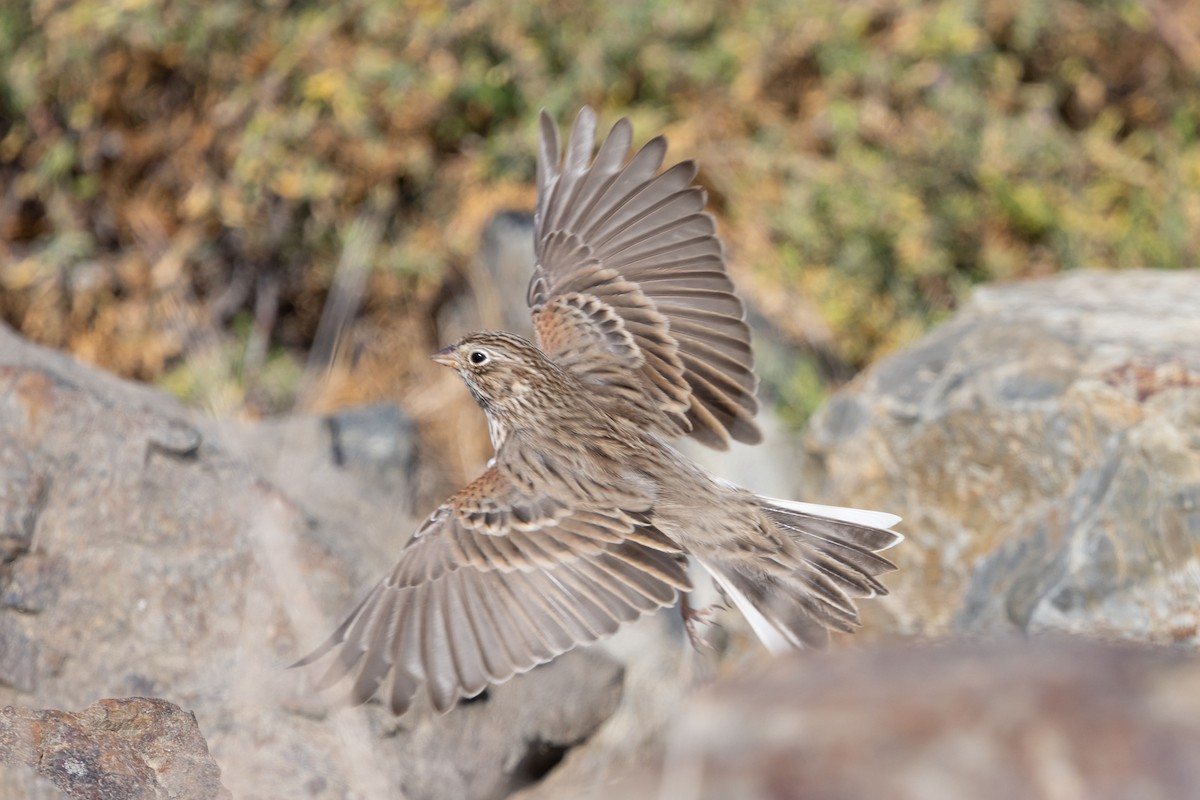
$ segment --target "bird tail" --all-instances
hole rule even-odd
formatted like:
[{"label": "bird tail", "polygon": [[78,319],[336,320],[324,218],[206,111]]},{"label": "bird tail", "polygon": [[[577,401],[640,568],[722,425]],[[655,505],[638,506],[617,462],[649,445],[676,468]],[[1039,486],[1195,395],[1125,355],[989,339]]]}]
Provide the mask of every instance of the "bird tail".
[{"label": "bird tail", "polygon": [[850,632],[860,624],[854,600],[888,594],[877,577],[895,569],[893,563],[876,554],[903,541],[903,535],[889,529],[900,521],[900,517],[888,513],[803,503],[759,496],[760,509],[789,545],[784,552],[758,564],[743,558],[705,557],[702,562],[727,598],[740,610],[764,645],[775,654],[802,647],[820,647],[827,643],[830,629]]}]

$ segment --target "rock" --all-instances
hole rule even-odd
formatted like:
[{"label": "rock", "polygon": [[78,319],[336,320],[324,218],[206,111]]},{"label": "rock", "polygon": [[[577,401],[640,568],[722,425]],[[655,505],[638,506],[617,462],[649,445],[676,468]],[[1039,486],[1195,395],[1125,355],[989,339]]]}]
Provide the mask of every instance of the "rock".
[{"label": "rock", "polygon": [[[377,704],[343,709],[338,693],[313,694],[314,674],[285,668],[330,632],[338,617],[391,563],[416,524],[407,510],[401,484],[414,456],[399,434],[382,452],[374,445],[404,425],[395,414],[381,413],[365,423],[347,411],[336,418],[298,417],[256,425],[204,418],[151,389],[127,383],[23,341],[0,325],[0,487],[0,700],[0,704],[30,707],[83,707],[97,697],[155,696],[193,711],[226,784],[235,797],[342,798],[346,797],[493,798],[534,783],[577,744],[589,738],[625,697],[625,669],[600,649],[582,650],[518,678],[441,718],[422,708],[398,721]],[[24,796],[27,778],[0,773],[0,797]],[[369,482],[360,477],[373,461],[386,466]]]},{"label": "rock", "polygon": [[[578,795],[686,743],[697,759],[709,757],[703,714],[672,721],[694,683],[716,672],[752,670],[760,652],[731,648],[722,660],[688,650],[671,613],[649,617],[601,647],[575,651],[439,718],[422,707],[397,721],[377,704],[341,709],[337,693],[313,695],[314,674],[285,668],[328,633],[336,617],[389,566],[414,526],[410,483],[427,479],[406,419],[388,408],[249,423],[207,419],[156,391],[118,380],[21,340],[0,327],[0,703],[31,707],[82,707],[97,697],[156,696],[194,711],[227,788],[237,797],[503,798],[516,791],[529,800]],[[900,512],[910,541],[890,552],[903,569],[887,578],[893,594],[862,606],[869,636],[1069,631],[1195,645],[1200,514],[1200,276],[1181,273],[1080,274],[982,291],[952,323],[864,375],[823,409],[802,442],[797,472],[760,455],[712,464],[718,472],[765,493]],[[807,653],[771,670],[799,670],[854,719],[912,712],[902,689],[928,673],[929,692],[939,688],[936,658],[886,651],[812,659],[828,686],[811,677]],[[946,686],[977,672],[980,687],[1002,686],[1009,676],[1062,686],[1068,657],[1057,651],[1023,672],[1017,655],[950,652]],[[714,719],[770,720],[767,695],[779,701],[783,731],[817,695],[768,680],[766,694],[733,689]],[[1109,686],[1145,700],[1150,690],[1118,654]],[[25,796],[31,772],[0,772],[0,796]],[[973,739],[986,755],[1015,745],[994,730]],[[912,733],[898,722],[879,731],[903,739]],[[776,753],[767,730],[752,749]],[[872,691],[835,693],[841,679]],[[661,737],[665,724],[697,738]],[[791,781],[790,757],[772,763]]]},{"label": "rock", "polygon": [[668,797],[695,800],[826,800],[879,797],[901,800],[1008,800],[1018,798],[1111,800],[1194,797],[1200,777],[1200,663],[1171,650],[1108,645],[1090,640],[1041,640],[853,649],[778,659],[767,668],[719,684],[688,702],[668,729],[666,762],[632,779],[615,769],[606,783],[580,787],[566,796],[641,800]]},{"label": "rock", "polygon": [[[202,800],[232,797],[221,785],[220,770],[211,757],[194,715],[171,703],[155,698],[103,699],[78,713],[10,707],[0,708],[0,765],[25,765],[49,781],[67,796],[81,800],[175,798]],[[17,796],[9,791],[19,787],[18,773],[10,769],[5,796]],[[31,782],[20,787],[30,793],[36,785]]]},{"label": "rock", "polygon": [[485,700],[466,703],[444,718],[425,716],[410,720],[406,715],[392,724],[403,736],[397,755],[405,765],[401,786],[408,800],[441,800],[445,798],[501,799],[516,790],[536,784],[547,775],[572,748],[586,741],[615,710],[623,693],[623,671],[615,662],[596,653],[582,651],[569,653],[551,665],[535,669],[526,691],[512,691],[513,683],[488,689]]},{"label": "rock", "polygon": [[865,609],[874,631],[929,635],[1063,631],[1168,643],[1200,644],[1200,393],[1200,274],[1193,272],[1079,272],[1048,279],[982,289],[952,321],[869,371],[820,411],[804,439],[801,476],[806,500],[880,508],[903,515],[908,541],[890,552],[902,569],[887,579],[893,595]]},{"label": "rock", "polygon": [[28,553],[33,536],[35,523],[42,504],[47,483],[46,476],[32,470],[26,454],[19,449],[14,441],[0,441],[0,468],[11,480],[0,494],[0,565],[12,564],[19,556]]},{"label": "rock", "polygon": [[327,416],[296,414],[251,422],[227,420],[212,421],[223,447],[240,458],[297,504],[306,516],[319,518],[329,529],[355,529],[371,548],[371,561],[390,559],[407,536],[409,527],[428,509],[416,509],[414,495],[431,469],[423,469],[413,425],[397,407],[379,405],[345,409]]},{"label": "rock", "polygon": [[346,409],[328,417],[334,464],[354,472],[361,481],[378,480],[381,475],[387,479],[389,484],[407,486],[415,480],[417,468],[415,426],[395,405],[378,404],[366,407]]},{"label": "rock", "polygon": [[488,328],[501,329],[529,337],[533,337],[533,329],[526,298],[526,291],[532,275],[535,258],[533,247],[533,216],[523,211],[506,211],[495,214],[487,223],[482,234],[477,257],[469,264],[463,285],[459,287],[453,298],[439,310],[437,322],[441,341],[450,343],[473,331]]}]

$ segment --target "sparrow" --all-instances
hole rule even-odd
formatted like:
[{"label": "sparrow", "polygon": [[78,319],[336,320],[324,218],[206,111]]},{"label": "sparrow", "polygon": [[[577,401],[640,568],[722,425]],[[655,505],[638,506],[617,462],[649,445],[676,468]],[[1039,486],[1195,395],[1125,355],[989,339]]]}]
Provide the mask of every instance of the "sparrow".
[{"label": "sparrow", "polygon": [[563,152],[557,127],[543,110],[537,156],[534,269],[527,295],[537,342],[506,332],[479,331],[436,353],[432,360],[456,370],[486,416],[495,456],[481,475],[438,507],[412,535],[394,566],[300,667],[334,652],[320,689],[351,677],[350,697],[362,703],[381,691],[394,714],[403,714],[423,691],[438,712],[582,644],[594,642],[644,614],[678,603],[692,588],[686,557],[699,563],[772,653],[826,644],[830,630],[851,631],[860,623],[855,600],[888,593],[877,578],[895,567],[878,553],[901,542],[896,515],[763,497],[712,475],[672,447],[671,440],[687,436],[713,448],[760,441],[750,331],[726,269],[724,253],[691,160],[660,170],[668,144],[659,135],[631,156],[632,126],[618,120],[593,157],[597,116],[587,107],[579,113]]}]

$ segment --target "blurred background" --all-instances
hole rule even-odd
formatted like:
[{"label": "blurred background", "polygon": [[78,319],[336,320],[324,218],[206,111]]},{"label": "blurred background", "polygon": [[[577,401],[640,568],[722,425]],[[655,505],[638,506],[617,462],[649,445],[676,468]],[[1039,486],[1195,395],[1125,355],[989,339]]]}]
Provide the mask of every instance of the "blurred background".
[{"label": "blurred background", "polygon": [[442,382],[426,356],[445,342],[438,316],[474,288],[481,235],[494,214],[532,209],[536,114],[543,106],[565,126],[584,103],[598,108],[603,127],[628,114],[638,142],[665,131],[673,159],[696,158],[729,251],[732,272],[771,342],[760,348],[765,396],[798,428],[833,387],[949,316],[973,285],[1079,268],[1191,267],[1200,248],[1200,4],[1177,0],[718,1],[568,0],[535,4],[347,0],[336,4],[279,0],[8,0],[0,15],[0,315],[26,336],[219,413],[254,417],[297,408],[322,410],[383,399],[398,400],[435,441]]}]

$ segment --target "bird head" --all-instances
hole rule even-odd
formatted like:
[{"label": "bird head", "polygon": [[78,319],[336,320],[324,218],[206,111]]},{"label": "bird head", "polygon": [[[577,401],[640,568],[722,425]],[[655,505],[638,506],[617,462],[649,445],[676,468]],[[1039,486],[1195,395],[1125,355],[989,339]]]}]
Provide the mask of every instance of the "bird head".
[{"label": "bird head", "polygon": [[455,369],[462,378],[478,403],[489,416],[514,414],[536,402],[537,394],[554,394],[556,376],[559,371],[533,343],[516,335],[500,332],[485,331],[468,335],[457,343],[435,353],[432,358],[435,362]]}]

